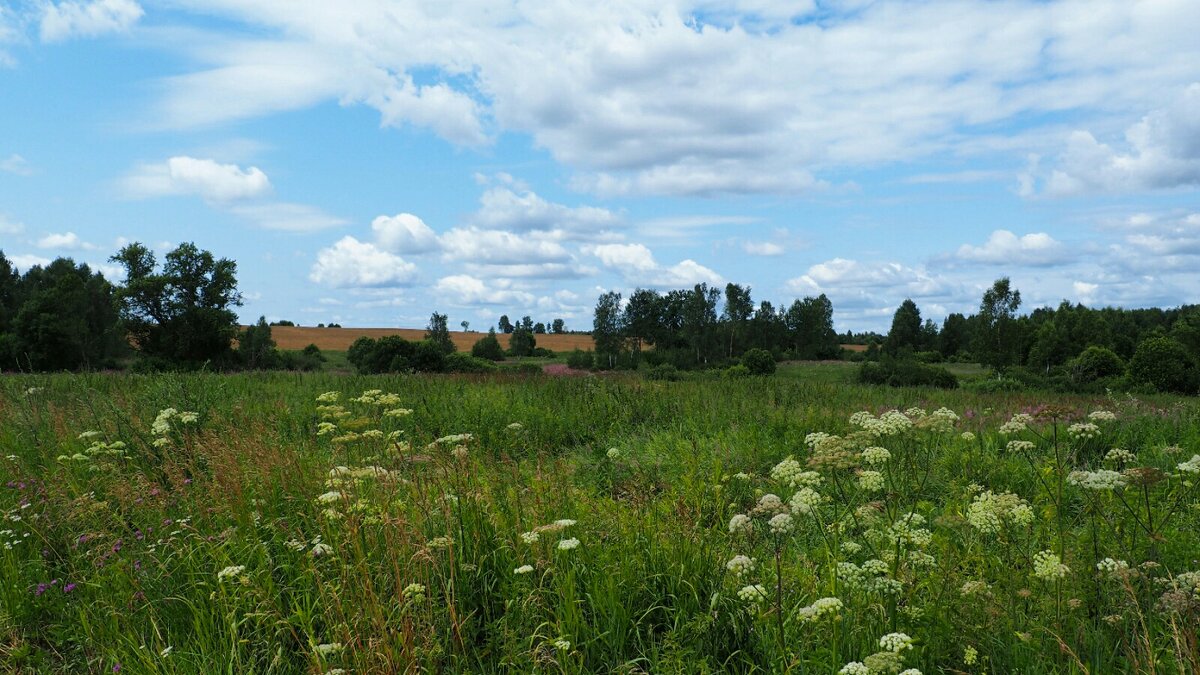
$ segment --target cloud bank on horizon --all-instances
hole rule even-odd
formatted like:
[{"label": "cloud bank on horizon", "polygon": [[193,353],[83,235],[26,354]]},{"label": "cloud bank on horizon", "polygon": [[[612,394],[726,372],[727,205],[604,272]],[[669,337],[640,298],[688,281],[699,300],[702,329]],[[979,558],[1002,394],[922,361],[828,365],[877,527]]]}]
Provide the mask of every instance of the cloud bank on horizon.
[{"label": "cloud bank on horizon", "polygon": [[1031,305],[1074,301],[1092,305],[1171,306],[1200,300],[1200,40],[1200,4],[1187,0],[1074,0],[1045,1],[691,0],[668,7],[642,0],[599,3],[402,2],[398,0],[19,0],[0,9],[0,124],[10,132],[0,139],[0,248],[21,267],[64,254],[96,264],[123,242],[141,240],[160,250],[187,240],[239,261],[245,315],[362,325],[421,325],[434,309],[485,327],[503,313],[587,328],[594,299],[601,290],[741,283],[776,304],[823,292],[833,300],[838,329],[885,329],[897,304],[910,296],[930,318],[973,309],[994,277],[1009,275]]}]

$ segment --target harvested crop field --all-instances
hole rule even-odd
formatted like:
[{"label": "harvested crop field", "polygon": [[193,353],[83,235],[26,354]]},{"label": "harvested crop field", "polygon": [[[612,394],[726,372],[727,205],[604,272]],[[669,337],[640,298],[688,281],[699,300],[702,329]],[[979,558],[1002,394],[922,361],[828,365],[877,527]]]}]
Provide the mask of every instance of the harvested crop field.
[{"label": "harvested crop field", "polygon": [[[424,339],[425,329],[379,328],[326,328],[273,326],[271,335],[280,349],[291,350],[302,349],[310,344],[315,344],[323,350],[345,351],[359,337],[368,337],[376,339],[394,334],[413,341]],[[557,352],[577,349],[590,350],[594,347],[590,334],[537,334],[537,345]],[[459,351],[469,351],[476,341],[485,336],[486,332],[451,332],[452,340]],[[497,334],[500,344],[507,349],[509,336],[504,334]]]}]

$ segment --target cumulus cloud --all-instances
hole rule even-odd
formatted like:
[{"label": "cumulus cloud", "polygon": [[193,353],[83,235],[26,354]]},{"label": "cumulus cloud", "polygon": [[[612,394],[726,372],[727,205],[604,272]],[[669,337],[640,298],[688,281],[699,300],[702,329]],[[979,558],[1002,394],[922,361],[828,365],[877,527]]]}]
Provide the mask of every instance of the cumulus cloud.
[{"label": "cumulus cloud", "polygon": [[687,259],[669,267],[663,267],[656,262],[651,251],[644,244],[602,244],[585,246],[582,251],[598,258],[604,267],[617,270],[627,281],[641,285],[660,287],[681,287],[704,283],[712,285],[724,283],[724,279],[716,272],[691,259]]},{"label": "cumulus cloud", "polygon": [[626,273],[643,273],[655,270],[659,267],[649,248],[642,244],[602,244],[583,247],[585,252],[598,258],[605,267],[613,268]]},{"label": "cumulus cloud", "polygon": [[535,302],[535,296],[525,291],[513,289],[510,281],[503,279],[491,279],[486,282],[479,278],[463,274],[446,276],[438,280],[434,286],[434,291],[447,300],[459,306],[482,305],[510,305],[529,306]]},{"label": "cumulus cloud", "polygon": [[570,255],[564,247],[558,243],[527,236],[521,236],[505,231],[455,228],[442,235],[441,242],[445,259],[494,264],[518,264],[548,262],[562,262],[570,259]]},{"label": "cumulus cloud", "polygon": [[955,252],[955,257],[964,261],[997,265],[1022,266],[1042,266],[1060,264],[1067,256],[1066,248],[1047,233],[1031,233],[1019,236],[1007,230],[995,230],[981,247],[964,244]]},{"label": "cumulus cloud", "polygon": [[392,252],[413,254],[434,251],[440,247],[437,235],[421,218],[409,213],[401,213],[394,216],[381,215],[372,220],[371,227],[377,242],[384,249]]},{"label": "cumulus cloud", "polygon": [[[176,126],[206,125],[331,102],[373,107],[387,126],[417,125],[454,143],[476,145],[507,132],[527,135],[556,160],[577,171],[577,184],[604,194],[666,194],[799,193],[819,190],[840,167],[887,163],[1003,145],[1022,148],[1020,139],[1000,139],[998,129],[1016,119],[1028,139],[1055,124],[1062,111],[1083,111],[1098,119],[1166,105],[1164,93],[1185,84],[1200,54],[1193,27],[1200,23],[1200,5],[1189,0],[1137,3],[1122,0],[1006,4],[968,1],[954,5],[954,30],[945,30],[946,8],[936,3],[799,3],[685,1],[664,9],[661,3],[521,4],[469,3],[447,13],[441,5],[357,0],[329,3],[217,0],[188,3],[189,10],[247,28],[239,33],[202,33],[179,45],[197,69],[164,82],[163,122]],[[1135,169],[1136,183],[1180,181],[1191,169]],[[132,0],[105,0],[105,5],[130,4]]]},{"label": "cumulus cloud", "polygon": [[32,170],[26,160],[19,154],[14,153],[5,159],[0,159],[0,171],[17,175],[27,176],[32,174]]},{"label": "cumulus cloud", "polygon": [[482,228],[508,230],[517,232],[538,231],[557,232],[568,238],[593,239],[622,224],[620,216],[606,209],[592,206],[571,207],[551,202],[526,189],[515,190],[508,186],[496,186],[485,190],[480,199],[480,208],[471,219],[472,223]]},{"label": "cumulus cloud", "polygon": [[380,249],[371,243],[361,241],[347,235],[333,245],[318,252],[316,261],[310,272],[309,278],[316,283],[337,287],[393,287],[406,285],[412,282],[416,272],[416,266],[399,256]]},{"label": "cumulus cloud", "polygon": [[772,242],[763,242],[747,241],[742,243],[742,249],[747,253],[751,255],[770,257],[778,256],[782,255],[785,251],[784,247],[779,244]]},{"label": "cumulus cloud", "polygon": [[25,230],[24,226],[22,223],[12,220],[3,214],[0,214],[0,234],[7,234],[12,235],[19,234]]},{"label": "cumulus cloud", "polygon": [[200,159],[187,156],[177,156],[157,164],[144,164],[125,177],[123,182],[125,189],[130,196],[141,198],[174,195],[194,195],[213,202],[227,202],[264,196],[272,191],[272,186],[266,174],[257,167],[242,168],[233,164],[221,164],[211,159]]},{"label": "cumulus cloud", "polygon": [[31,267],[40,266],[45,267],[51,263],[50,259],[44,257],[28,254],[19,254],[17,255],[7,256],[14,267],[18,270],[22,272],[28,271]]},{"label": "cumulus cloud", "polygon": [[1200,83],[1192,83],[1169,106],[1149,113],[1125,131],[1123,149],[1099,141],[1090,131],[1077,130],[1070,135],[1066,149],[1044,182],[1044,192],[1055,197],[1092,193],[1140,191],[1200,186]]},{"label": "cumulus cloud", "polygon": [[41,39],[46,42],[62,41],[74,37],[93,37],[104,34],[126,31],[142,17],[144,12],[140,5],[133,0],[103,0],[73,1],[48,3],[44,6],[40,24]]},{"label": "cumulus cloud", "polygon": [[73,232],[67,232],[65,233],[55,233],[49,234],[39,239],[36,243],[38,248],[47,249],[72,250],[93,250],[98,247],[82,240]]}]

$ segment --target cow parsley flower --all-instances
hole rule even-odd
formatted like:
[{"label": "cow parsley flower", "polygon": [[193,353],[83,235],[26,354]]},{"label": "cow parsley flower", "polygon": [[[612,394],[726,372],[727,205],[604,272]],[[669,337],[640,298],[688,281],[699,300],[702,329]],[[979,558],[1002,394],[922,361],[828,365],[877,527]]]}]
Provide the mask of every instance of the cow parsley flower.
[{"label": "cow parsley flower", "polygon": [[912,648],[913,639],[905,633],[896,632],[887,634],[880,638],[879,643],[880,648],[894,653],[898,653]]},{"label": "cow parsley flower", "polygon": [[756,560],[744,555],[737,555],[726,563],[726,568],[736,576],[741,577],[753,571],[756,565]]},{"label": "cow parsley flower", "polygon": [[314,647],[314,651],[321,656],[328,656],[339,653],[343,650],[343,644],[340,642],[329,643],[319,644]]},{"label": "cow parsley flower", "polygon": [[1178,464],[1176,468],[1181,472],[1193,474],[1200,473],[1200,454],[1194,454],[1188,461]]},{"label": "cow parsley flower", "polygon": [[786,534],[790,532],[794,529],[794,522],[792,516],[787,513],[779,513],[771,518],[768,523],[773,534]]},{"label": "cow parsley flower", "polygon": [[777,495],[769,493],[761,497],[752,512],[756,515],[768,515],[786,512],[788,509]]},{"label": "cow parsley flower", "polygon": [[1099,409],[1089,413],[1088,417],[1092,422],[1113,421],[1116,419],[1116,415],[1110,411],[1102,409]]},{"label": "cow parsley flower", "polygon": [[1137,458],[1135,453],[1122,448],[1112,448],[1106,454],[1103,461],[1108,464],[1113,464],[1121,466],[1135,462]]},{"label": "cow parsley flower", "polygon": [[321,504],[331,504],[337,502],[342,499],[342,492],[334,490],[322,494],[317,497],[316,501]]},{"label": "cow parsley flower", "polygon": [[809,606],[803,607],[798,610],[799,617],[802,622],[816,622],[827,616],[836,616],[844,606],[841,600],[835,597],[825,597],[815,601]]},{"label": "cow parsley flower", "polygon": [[506,429],[512,431],[519,431],[523,429],[523,425],[518,422],[512,422],[506,426]]},{"label": "cow parsley flower", "polygon": [[729,532],[733,534],[740,533],[748,533],[752,531],[753,525],[751,518],[744,514],[736,514],[731,519],[729,523]]},{"label": "cow parsley flower", "polygon": [[334,391],[328,391],[317,396],[316,401],[320,403],[332,403],[337,402],[340,398],[340,392]]},{"label": "cow parsley flower", "polygon": [[538,542],[540,538],[539,532],[535,531],[528,531],[520,534],[522,541],[527,544],[534,544]]},{"label": "cow parsley flower", "polygon": [[789,501],[789,506],[794,513],[803,514],[808,514],[815,508],[820,505],[823,499],[822,496],[810,487],[804,487],[795,494]]},{"label": "cow parsley flower", "polygon": [[553,646],[557,649],[562,651],[566,651],[570,649],[571,645],[570,641],[565,639],[560,638],[553,641]]},{"label": "cow parsley flower", "polygon": [[971,526],[985,534],[997,534],[1004,525],[1024,526],[1032,521],[1033,513],[1027,502],[1011,492],[996,494],[989,490],[977,495],[967,510],[966,519]]},{"label": "cow parsley flower", "polygon": [[968,442],[972,442],[976,440],[976,436],[973,432],[967,431],[963,431],[960,435],[961,440]]},{"label": "cow parsley flower", "polygon": [[1033,565],[1034,571],[1034,576],[1045,581],[1053,581],[1065,578],[1069,571],[1069,567],[1062,563],[1061,558],[1056,554],[1049,550],[1038,552],[1034,557]]},{"label": "cow parsley flower", "polygon": [[1125,560],[1118,560],[1111,558],[1105,558],[1096,564],[1097,570],[1105,574],[1112,576],[1116,575],[1121,572],[1128,570],[1129,566]]},{"label": "cow parsley flower", "polygon": [[321,557],[329,554],[333,552],[333,548],[327,544],[317,541],[309,552],[309,555],[313,557]]},{"label": "cow parsley flower", "polygon": [[738,597],[745,602],[761,602],[767,598],[767,593],[765,587],[759,584],[743,586],[737,593]]},{"label": "cow parsley flower", "polygon": [[219,582],[240,576],[246,569],[244,565],[237,565],[233,566],[228,566],[218,572],[217,577]]},{"label": "cow parsley flower", "polygon": [[619,458],[621,454],[620,450],[616,447],[607,449],[606,455],[610,460],[614,460]]},{"label": "cow parsley flower", "polygon": [[965,665],[973,665],[977,662],[978,653],[976,649],[972,646],[968,646],[964,648],[963,661]]},{"label": "cow parsley flower", "polygon": [[1006,445],[1006,451],[1010,453],[1032,452],[1036,446],[1033,442],[1025,440],[1011,440]]},{"label": "cow parsley flower", "polygon": [[884,476],[880,471],[860,471],[858,478],[858,484],[859,488],[867,492],[877,492],[883,489],[885,484]]},{"label": "cow parsley flower", "polygon": [[838,675],[871,675],[870,669],[862,662],[854,661],[846,664],[838,671]]},{"label": "cow parsley flower", "polygon": [[871,446],[862,451],[861,456],[864,462],[869,465],[875,466],[884,464],[890,459],[891,454],[886,448],[875,446]]},{"label": "cow parsley flower", "polygon": [[1072,471],[1067,478],[1067,483],[1090,490],[1103,491],[1111,491],[1126,484],[1126,477],[1119,472],[1105,469],[1100,469],[1095,471]]},{"label": "cow parsley flower", "polygon": [[426,588],[423,584],[417,583],[411,583],[403,589],[402,594],[403,597],[413,603],[421,603],[425,598]]},{"label": "cow parsley flower", "polygon": [[1094,438],[1098,436],[1100,432],[1099,427],[1095,424],[1090,422],[1074,423],[1068,427],[1068,435],[1079,440],[1085,440]]},{"label": "cow parsley flower", "polygon": [[514,569],[513,573],[517,575],[521,575],[528,574],[534,571],[534,566],[526,564],[521,566]]},{"label": "cow parsley flower", "polygon": [[572,550],[578,547],[580,543],[579,539],[575,538],[568,538],[559,541],[557,548],[560,550]]}]

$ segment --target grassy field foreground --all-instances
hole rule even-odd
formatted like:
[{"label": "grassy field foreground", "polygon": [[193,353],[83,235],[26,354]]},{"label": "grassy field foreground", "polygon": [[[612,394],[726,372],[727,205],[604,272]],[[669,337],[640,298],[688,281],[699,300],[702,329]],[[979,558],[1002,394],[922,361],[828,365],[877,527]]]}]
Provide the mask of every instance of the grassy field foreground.
[{"label": "grassy field foreground", "polygon": [[563,672],[1026,673],[1196,672],[1200,607],[1200,414],[1196,401],[975,396],[968,393],[837,386],[784,377],[722,381],[648,382],[633,378],[387,377],[279,374],[7,377],[0,380],[0,663],[6,672],[189,673]]}]

